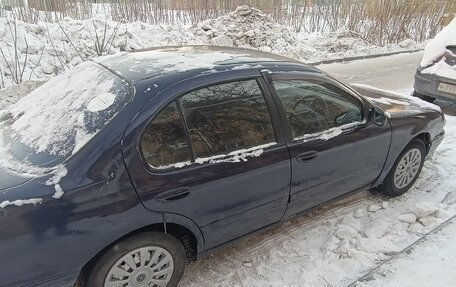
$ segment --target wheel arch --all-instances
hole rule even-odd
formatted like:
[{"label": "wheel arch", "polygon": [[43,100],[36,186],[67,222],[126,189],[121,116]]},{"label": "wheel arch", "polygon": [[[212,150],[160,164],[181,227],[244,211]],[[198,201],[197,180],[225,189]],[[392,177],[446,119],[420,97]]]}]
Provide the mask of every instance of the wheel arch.
[{"label": "wheel arch", "polygon": [[407,141],[404,141],[401,148],[397,149],[396,153],[393,156],[390,151],[388,155],[387,161],[384,168],[382,172],[375,182],[372,186],[372,188],[374,188],[382,184],[384,180],[391,170],[397,158],[405,149],[412,142],[416,140],[419,140],[423,142],[425,146],[426,152],[426,156],[429,152],[432,144],[431,139],[431,134],[426,131],[422,131],[412,136],[414,137]]},{"label": "wheel arch", "polygon": [[200,230],[195,223],[184,217],[174,214],[163,214],[163,222],[152,223],[152,224],[134,230],[115,240],[96,254],[84,265],[80,271],[77,281],[74,285],[76,287],[85,287],[85,283],[87,278],[88,272],[102,255],[108,250],[123,240],[130,237],[144,232],[153,231],[166,233],[172,235],[180,241],[184,247],[187,257],[187,261],[191,262],[197,259],[197,255],[204,250],[204,239]]},{"label": "wheel arch", "polygon": [[[425,145],[426,151],[426,156],[429,152],[432,144],[431,134],[428,132],[423,132],[414,137],[406,146],[412,142],[413,141],[417,139],[422,140]],[[405,150],[405,147],[404,148]]]}]

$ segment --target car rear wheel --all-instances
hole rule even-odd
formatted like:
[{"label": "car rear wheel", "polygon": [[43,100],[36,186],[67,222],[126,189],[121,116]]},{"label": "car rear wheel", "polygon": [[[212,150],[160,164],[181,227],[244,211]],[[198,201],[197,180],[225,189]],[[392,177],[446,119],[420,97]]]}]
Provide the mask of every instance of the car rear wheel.
[{"label": "car rear wheel", "polygon": [[172,236],[167,234],[155,232],[147,232],[127,238],[116,244],[103,254],[95,264],[88,277],[86,287],[98,286],[103,287],[113,287],[117,286],[128,287],[141,287],[145,286],[156,287],[173,287],[177,286],[183,274],[186,262],[186,254],[183,246],[179,240]]},{"label": "car rear wheel", "polygon": [[410,189],[416,181],[422,169],[425,160],[426,152],[424,143],[420,140],[414,140],[409,144],[399,156],[380,188],[383,193],[388,196],[397,196],[401,195]]}]

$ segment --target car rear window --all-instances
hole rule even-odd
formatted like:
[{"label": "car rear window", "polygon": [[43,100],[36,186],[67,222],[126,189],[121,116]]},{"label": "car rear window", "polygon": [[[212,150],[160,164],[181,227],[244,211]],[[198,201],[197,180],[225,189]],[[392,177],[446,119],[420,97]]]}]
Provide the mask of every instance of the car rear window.
[{"label": "car rear window", "polygon": [[142,146],[143,154],[147,162],[152,166],[158,168],[162,168],[177,163],[181,163],[190,162],[190,152],[186,135],[183,123],[180,117],[176,102],[172,102],[164,109],[159,113],[148,127],[142,139]]},{"label": "car rear window", "polygon": [[34,165],[43,166],[60,160],[74,154],[100,131],[125,105],[131,97],[131,86],[122,79],[97,64],[90,62],[85,62],[51,80],[14,104],[1,113],[0,118],[1,132],[1,147],[9,152],[19,161],[26,161]]}]

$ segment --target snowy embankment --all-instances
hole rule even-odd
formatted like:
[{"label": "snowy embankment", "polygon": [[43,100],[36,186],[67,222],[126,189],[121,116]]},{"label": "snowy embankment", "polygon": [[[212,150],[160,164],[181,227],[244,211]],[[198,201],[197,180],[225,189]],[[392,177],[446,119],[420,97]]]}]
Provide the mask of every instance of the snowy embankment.
[{"label": "snowy embankment", "polygon": [[13,67],[15,56],[14,43],[17,38],[19,67],[25,62],[23,79],[46,80],[64,70],[101,54],[108,54],[157,46],[186,45],[199,45],[203,44],[246,47],[280,54],[307,62],[312,62],[345,57],[411,50],[422,48],[423,44],[408,40],[392,45],[382,47],[368,44],[358,34],[345,30],[332,33],[316,34],[297,33],[285,26],[273,22],[270,17],[257,10],[242,5],[237,10],[217,19],[203,21],[191,27],[160,25],[149,25],[141,22],[129,23],[121,23],[96,19],[82,21],[67,19],[58,23],[46,23],[30,24],[17,21],[17,37],[11,21],[8,25],[6,18],[0,18],[0,47],[4,52],[7,62],[0,55],[0,68],[4,76],[4,85],[11,85],[11,73],[8,67]]},{"label": "snowy embankment", "polygon": [[[180,286],[347,286],[371,270],[400,252],[448,219],[456,215],[456,180],[453,176],[456,172],[456,117],[447,116],[446,138],[431,159],[426,162],[419,179],[409,192],[402,196],[390,199],[366,192],[289,221],[272,230],[241,241],[232,247],[215,253],[191,265]],[[452,258],[453,254],[440,252],[437,258]],[[380,280],[378,286],[388,286]],[[421,270],[428,273],[432,270]],[[444,267],[447,272],[453,272]],[[370,286],[368,281],[365,286]]]}]

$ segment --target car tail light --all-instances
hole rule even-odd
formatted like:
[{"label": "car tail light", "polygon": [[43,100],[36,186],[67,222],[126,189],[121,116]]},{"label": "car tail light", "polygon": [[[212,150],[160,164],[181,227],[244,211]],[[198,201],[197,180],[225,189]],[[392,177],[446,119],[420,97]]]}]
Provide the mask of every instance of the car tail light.
[{"label": "car tail light", "polygon": [[448,65],[452,66],[455,66],[456,64],[456,46],[447,46],[446,48],[446,52],[444,56],[445,57],[445,61]]}]

